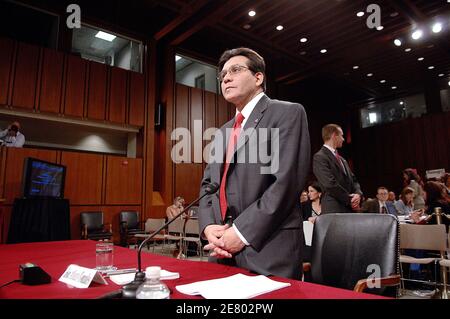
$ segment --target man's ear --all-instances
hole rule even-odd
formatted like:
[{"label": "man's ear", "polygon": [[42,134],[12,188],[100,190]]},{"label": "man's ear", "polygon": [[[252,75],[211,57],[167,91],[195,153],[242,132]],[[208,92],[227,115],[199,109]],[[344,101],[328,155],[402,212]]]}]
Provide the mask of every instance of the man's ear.
[{"label": "man's ear", "polygon": [[257,79],[257,83],[256,81],[257,86],[262,86],[262,84],[264,80],[264,74],[261,72],[257,72],[256,71],[255,76]]}]

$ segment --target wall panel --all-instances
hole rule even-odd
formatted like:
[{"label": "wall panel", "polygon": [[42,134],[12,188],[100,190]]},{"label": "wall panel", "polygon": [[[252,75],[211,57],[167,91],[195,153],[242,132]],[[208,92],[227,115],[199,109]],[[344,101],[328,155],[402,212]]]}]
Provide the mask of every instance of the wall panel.
[{"label": "wall panel", "polygon": [[106,65],[91,61],[89,65],[89,84],[88,91],[87,114],[88,119],[105,120],[106,100],[107,74],[107,70]]},{"label": "wall panel", "polygon": [[10,83],[10,78],[12,66],[14,47],[14,41],[9,39],[0,37],[0,48],[2,48],[0,51],[0,105],[8,105],[8,98]]},{"label": "wall panel", "polygon": [[129,124],[133,125],[142,126],[144,125],[145,107],[145,78],[143,74],[138,73],[130,71],[130,87],[129,110]]},{"label": "wall panel", "polygon": [[45,48],[43,51],[43,63],[42,70],[40,91],[39,110],[43,112],[60,113],[60,108],[62,89],[62,83],[63,67],[64,57],[63,53],[53,50]]},{"label": "wall panel", "polygon": [[65,93],[65,97],[64,114],[71,116],[82,117],[84,112],[84,102],[86,69],[87,61],[79,57],[72,55],[68,55],[67,57]]},{"label": "wall panel", "polygon": [[109,101],[108,120],[116,123],[120,123],[125,124],[126,109],[127,95],[127,73],[125,70],[118,68],[111,68],[111,77],[109,91]]},{"label": "wall panel", "polygon": [[142,185],[142,159],[134,159],[130,158],[107,156],[106,183],[106,191],[105,204],[110,205],[118,204],[125,205],[141,205]]}]

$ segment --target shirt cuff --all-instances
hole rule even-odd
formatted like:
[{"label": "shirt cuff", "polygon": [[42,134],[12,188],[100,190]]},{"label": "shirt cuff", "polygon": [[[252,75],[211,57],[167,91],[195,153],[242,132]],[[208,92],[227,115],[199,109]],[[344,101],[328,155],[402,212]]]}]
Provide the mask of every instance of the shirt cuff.
[{"label": "shirt cuff", "polygon": [[232,226],[238,236],[243,243],[247,246],[251,245],[248,242],[239,231],[235,225],[234,223]]}]

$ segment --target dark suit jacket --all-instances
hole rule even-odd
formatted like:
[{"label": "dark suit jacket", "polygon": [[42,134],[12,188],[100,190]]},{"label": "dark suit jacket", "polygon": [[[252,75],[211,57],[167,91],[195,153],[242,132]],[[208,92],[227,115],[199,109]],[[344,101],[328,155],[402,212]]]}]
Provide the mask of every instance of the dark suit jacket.
[{"label": "dark suit jacket", "polygon": [[[304,242],[300,211],[299,195],[304,186],[310,163],[310,143],[306,113],[302,105],[270,99],[264,95],[257,104],[248,119],[239,137],[237,150],[234,154],[234,162],[230,163],[227,179],[226,193],[229,212],[233,217],[233,222],[242,235],[250,244],[234,256],[237,266],[265,275],[274,275],[298,279],[301,275],[301,250]],[[205,184],[212,182],[220,184],[223,169],[223,157],[228,141],[220,136],[228,136],[234,123],[234,118],[216,132],[211,150],[215,157],[209,159],[209,163],[205,170],[200,192],[203,196]],[[199,211],[199,221],[202,232],[209,224],[222,224],[219,202],[219,192],[201,199]],[[258,153],[272,154],[267,158]]]},{"label": "dark suit jacket", "polygon": [[352,212],[349,195],[355,193],[362,194],[360,187],[346,160],[341,157],[343,163],[347,174],[345,174],[342,168],[331,151],[323,145],[322,148],[313,156],[313,172],[322,187],[321,208],[321,213],[341,213]]},{"label": "dark suit jacket", "polygon": [[[380,204],[378,200],[379,199],[368,199],[363,205],[363,211],[369,213],[380,213]],[[397,211],[395,207],[392,202],[387,201],[386,203],[387,213],[393,215],[393,216],[397,216]]]}]

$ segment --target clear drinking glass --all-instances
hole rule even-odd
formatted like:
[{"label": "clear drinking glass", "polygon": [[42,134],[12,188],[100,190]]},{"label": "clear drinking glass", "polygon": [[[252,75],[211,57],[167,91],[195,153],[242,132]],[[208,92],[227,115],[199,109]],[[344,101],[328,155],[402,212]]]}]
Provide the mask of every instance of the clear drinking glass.
[{"label": "clear drinking glass", "polygon": [[96,243],[96,269],[100,271],[105,271],[112,270],[114,269],[113,262],[113,256],[114,246],[112,242],[106,241]]}]

